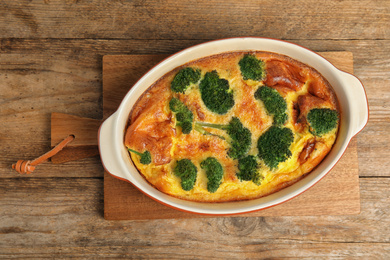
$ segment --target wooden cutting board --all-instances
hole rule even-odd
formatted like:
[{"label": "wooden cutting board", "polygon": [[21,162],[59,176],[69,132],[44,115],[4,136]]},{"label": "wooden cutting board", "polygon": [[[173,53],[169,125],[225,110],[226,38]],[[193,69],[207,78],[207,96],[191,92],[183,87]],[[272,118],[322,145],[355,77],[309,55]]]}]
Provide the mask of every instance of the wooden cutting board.
[{"label": "wooden cutting board", "polygon": [[[360,202],[357,148],[355,137],[351,142],[343,157],[328,175],[313,187],[299,196],[283,204],[265,210],[234,216],[280,216],[323,215],[343,215],[358,214],[360,210]],[[141,193],[131,184],[113,177],[105,171],[104,176],[104,217],[108,220],[137,220],[205,217],[205,216],[178,211],[158,203]],[[153,66],[166,57],[166,55],[109,55],[103,57],[103,119],[105,119],[116,110],[122,99],[134,83]],[[96,154],[96,140],[91,140],[90,136],[97,136],[97,130],[101,120],[94,120],[61,114],[52,113],[52,146],[68,134],[74,134],[83,141],[76,142],[53,158],[53,162],[58,163],[87,157]],[[320,53],[337,67],[347,72],[353,73],[353,57],[351,52],[324,52]]]}]

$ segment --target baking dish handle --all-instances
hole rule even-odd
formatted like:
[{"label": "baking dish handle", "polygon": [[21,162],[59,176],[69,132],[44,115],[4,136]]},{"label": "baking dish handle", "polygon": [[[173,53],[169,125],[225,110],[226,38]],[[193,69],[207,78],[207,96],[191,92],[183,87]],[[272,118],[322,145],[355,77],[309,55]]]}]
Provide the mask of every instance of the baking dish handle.
[{"label": "baking dish handle", "polygon": [[358,78],[351,74],[342,71],[343,84],[349,88],[347,92],[349,96],[351,113],[351,114],[355,115],[351,119],[353,135],[357,134],[364,128],[368,121],[369,115],[369,111],[368,102],[366,94],[364,87],[362,83]]},{"label": "baking dish handle", "polygon": [[119,164],[118,159],[117,149],[115,149],[114,144],[115,144],[114,139],[115,135],[114,134],[114,124],[117,117],[115,112],[114,114],[104,121],[100,127],[98,134],[98,142],[100,155],[103,166],[106,171],[112,175],[124,179],[126,179],[125,175],[123,174]]}]

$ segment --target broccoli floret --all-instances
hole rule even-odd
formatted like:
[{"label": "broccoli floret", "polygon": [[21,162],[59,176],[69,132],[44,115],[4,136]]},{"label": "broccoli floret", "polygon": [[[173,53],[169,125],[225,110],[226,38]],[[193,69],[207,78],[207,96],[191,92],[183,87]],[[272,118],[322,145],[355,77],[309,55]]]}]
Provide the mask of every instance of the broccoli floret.
[{"label": "broccoli floret", "polygon": [[288,159],[292,154],[290,150],[290,146],[294,139],[294,135],[291,129],[283,127],[271,126],[266,132],[259,137],[258,141],[258,145],[259,157],[263,159],[265,163],[271,170],[277,168],[278,164]]},{"label": "broccoli floret", "polygon": [[268,114],[273,115],[274,123],[276,125],[280,125],[284,124],[287,120],[288,116],[287,115],[287,104],[284,98],[280,95],[278,91],[269,87],[265,86],[261,86],[255,93],[255,98],[261,100],[263,103],[268,113]]},{"label": "broccoli floret", "polygon": [[246,54],[239,62],[240,69],[244,80],[248,80],[249,79],[257,81],[262,81],[265,77],[265,64],[263,60],[257,59],[254,55]]},{"label": "broccoli floret", "polygon": [[184,93],[189,86],[198,82],[200,78],[201,74],[201,73],[200,69],[195,69],[190,67],[186,67],[186,68],[181,69],[176,75],[171,83],[171,90],[177,93]]},{"label": "broccoli floret", "polygon": [[201,97],[206,107],[211,111],[218,114],[224,114],[233,107],[235,103],[233,97],[233,93],[229,89],[229,82],[225,79],[221,79],[216,71],[207,72],[204,77],[201,81],[199,86],[200,88]]},{"label": "broccoli floret", "polygon": [[223,175],[224,174],[222,166],[215,157],[209,157],[208,158],[202,161],[200,165],[202,169],[204,169],[206,173],[206,175],[208,179],[207,187],[208,191],[212,193],[216,192],[219,187],[220,186]]},{"label": "broccoli floret", "polygon": [[196,181],[197,175],[197,167],[188,159],[184,159],[177,161],[177,162],[176,166],[173,171],[176,176],[177,176],[181,178],[181,185],[183,189],[184,190],[188,191],[192,190]]},{"label": "broccoli floret", "polygon": [[[249,150],[251,143],[251,133],[249,129],[244,127],[240,120],[236,117],[233,117],[228,125],[213,124],[209,123],[199,122],[196,123],[196,128],[200,127],[198,126],[212,128],[221,129],[226,131],[230,138],[230,148],[228,154],[231,158],[236,159],[243,157]],[[207,132],[209,131],[204,130]]]},{"label": "broccoli floret", "polygon": [[128,148],[128,151],[132,152],[140,156],[140,163],[146,165],[151,163],[151,155],[149,151],[145,151],[144,153],[141,153],[132,149]]},{"label": "broccoli floret", "polygon": [[193,114],[180,100],[176,98],[172,98],[169,103],[169,106],[172,112],[176,113],[176,126],[180,126],[182,129],[183,134],[188,134],[192,131]]},{"label": "broccoli floret", "polygon": [[262,180],[263,180],[263,176],[260,174],[258,170],[260,166],[255,156],[251,155],[245,157],[238,160],[238,167],[239,171],[237,174],[238,179],[241,181],[253,181],[255,184],[260,185]]},{"label": "broccoli floret", "polygon": [[328,108],[315,108],[310,110],[307,116],[307,121],[309,122],[310,126],[309,130],[313,135],[320,136],[329,132],[335,128],[337,126],[338,122],[338,113],[336,110],[332,110]]}]

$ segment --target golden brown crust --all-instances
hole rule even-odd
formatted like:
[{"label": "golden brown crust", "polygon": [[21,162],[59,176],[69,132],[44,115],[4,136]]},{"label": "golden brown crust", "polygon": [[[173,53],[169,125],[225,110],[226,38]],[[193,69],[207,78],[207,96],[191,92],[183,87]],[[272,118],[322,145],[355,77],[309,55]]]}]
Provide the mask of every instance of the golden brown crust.
[{"label": "golden brown crust", "polygon": [[152,158],[154,164],[159,165],[168,164],[171,160],[170,149],[172,146],[172,139],[176,133],[174,125],[171,116],[164,111],[166,101],[170,95],[169,90],[163,85],[156,85],[144,94],[133,109],[130,118],[130,125],[126,132],[124,142],[126,146],[138,151],[143,151],[148,150],[153,155]]},{"label": "golden brown crust", "polygon": [[302,66],[290,59],[285,58],[281,60],[277,59],[267,60],[266,65],[267,76],[264,82],[266,85],[271,87],[277,85],[278,85],[293,89],[295,91],[300,90],[303,86],[306,80],[306,76],[303,71]]},{"label": "golden brown crust", "polygon": [[[142,152],[148,150],[152,156],[152,162],[149,166],[141,164],[137,155],[131,154],[135,165],[149,183],[159,190],[175,197],[188,200],[204,202],[221,202],[254,199],[274,193],[298,181],[315,168],[329,152],[336,138],[337,129],[330,134],[320,137],[313,136],[310,132],[306,120],[307,113],[313,108],[330,108],[338,111],[337,99],[329,83],[315,70],[300,62],[279,54],[253,51],[225,53],[202,58],[179,67],[165,75],[155,83],[140,97],[129,116],[129,125],[126,130],[124,142],[127,147]],[[259,186],[250,181],[241,181],[237,178],[238,162],[228,156],[229,145],[227,141],[214,136],[203,135],[194,130],[189,134],[182,134],[180,128],[176,129],[176,119],[168,104],[172,97],[178,98],[193,112],[194,121],[227,124],[233,116],[239,117],[244,126],[252,132],[252,144],[248,154],[257,155],[257,140],[272,124],[272,116],[268,115],[262,103],[254,98],[255,91],[264,84],[276,90],[287,102],[289,119],[284,126],[294,131],[295,139],[291,147],[292,155],[286,162],[280,163],[276,170],[271,170],[262,163],[261,170],[264,179]],[[235,106],[223,115],[217,115],[206,108],[202,100],[197,86],[191,88],[184,94],[171,92],[170,84],[177,72],[184,67],[200,68],[203,77],[206,72],[216,70],[221,78],[227,79],[234,94]],[[248,52],[265,62],[266,78],[260,82],[242,79],[238,61]],[[192,191],[184,191],[181,187],[179,178],[172,173],[177,160],[189,158],[198,169],[197,181]],[[221,186],[214,194],[207,191],[207,176],[200,166],[200,162],[210,156],[215,157],[223,166],[224,174]],[[226,136],[226,131],[208,129],[214,134]]]}]

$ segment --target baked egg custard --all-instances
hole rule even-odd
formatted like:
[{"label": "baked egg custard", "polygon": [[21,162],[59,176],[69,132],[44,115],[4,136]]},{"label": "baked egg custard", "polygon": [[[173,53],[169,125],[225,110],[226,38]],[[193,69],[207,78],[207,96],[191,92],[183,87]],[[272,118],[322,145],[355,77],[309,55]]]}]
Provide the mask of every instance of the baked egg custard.
[{"label": "baked egg custard", "polygon": [[223,202],[253,199],[268,195],[295,183],[315,168],[331,150],[337,136],[340,112],[335,94],[328,82],[314,69],[289,57],[271,52],[249,51],[223,53],[192,61],[169,72],[154,83],[139,99],[131,111],[125,133],[124,144],[127,148],[131,159],[139,171],[149,183],[162,192],[181,199],[202,202]]}]

